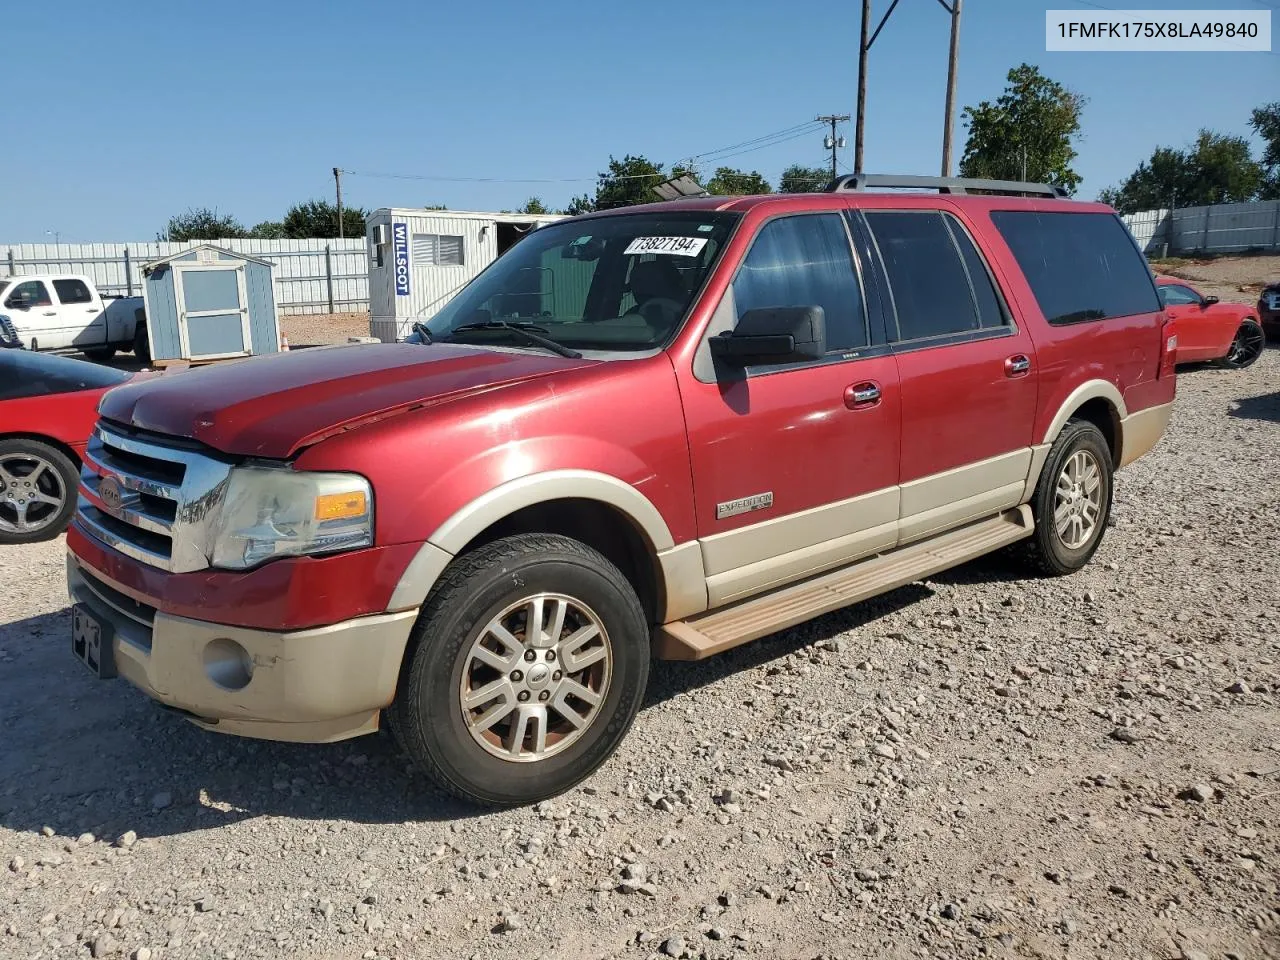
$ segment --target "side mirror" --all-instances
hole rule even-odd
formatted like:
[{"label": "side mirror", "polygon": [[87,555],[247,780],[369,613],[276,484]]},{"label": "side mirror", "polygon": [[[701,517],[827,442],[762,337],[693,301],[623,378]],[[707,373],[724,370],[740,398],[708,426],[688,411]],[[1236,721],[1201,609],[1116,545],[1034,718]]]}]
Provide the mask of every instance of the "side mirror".
[{"label": "side mirror", "polygon": [[750,310],[741,317],[735,329],[710,338],[709,343],[712,356],[715,360],[737,367],[768,364],[780,364],[819,359],[826,354],[825,313],[820,305],[800,307],[778,307]]},{"label": "side mirror", "polygon": [[1216,296],[1207,296],[1202,299],[1202,306],[1206,307],[1211,306],[1220,302],[1220,298]]},{"label": "side mirror", "polygon": [[24,311],[29,310],[31,305],[29,300],[25,298],[19,298],[6,301],[5,305],[7,308]]}]

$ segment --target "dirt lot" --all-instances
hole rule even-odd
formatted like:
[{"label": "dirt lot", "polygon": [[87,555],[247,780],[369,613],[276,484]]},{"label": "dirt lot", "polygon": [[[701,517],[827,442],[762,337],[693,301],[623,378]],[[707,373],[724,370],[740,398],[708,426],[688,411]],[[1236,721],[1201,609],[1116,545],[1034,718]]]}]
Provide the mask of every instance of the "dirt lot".
[{"label": "dirt lot", "polygon": [[1263,285],[1280,279],[1280,255],[1225,257],[1199,260],[1178,258],[1154,262],[1153,266],[1157,272],[1190,281],[1207,295],[1216,295],[1224,301],[1255,303]]},{"label": "dirt lot", "polygon": [[94,681],[70,658],[61,542],[0,553],[0,810],[0,958],[326,958],[967,957],[1263,958],[1280,956],[1280,499],[1280,350],[1241,374],[1202,368],[1184,373],[1171,434],[1118,480],[1114,522],[1093,565],[1070,579],[1035,580],[1008,557],[990,558],[700,664],[657,664],[647,704],[620,753],[583,787],[534,809],[479,814],[436,795],[383,735],[329,747],[254,743],[199,731],[116,682]]},{"label": "dirt lot", "polygon": [[370,335],[369,314],[365,312],[307,315],[280,316],[281,330],[292,346],[345,342],[349,336],[366,337]]}]

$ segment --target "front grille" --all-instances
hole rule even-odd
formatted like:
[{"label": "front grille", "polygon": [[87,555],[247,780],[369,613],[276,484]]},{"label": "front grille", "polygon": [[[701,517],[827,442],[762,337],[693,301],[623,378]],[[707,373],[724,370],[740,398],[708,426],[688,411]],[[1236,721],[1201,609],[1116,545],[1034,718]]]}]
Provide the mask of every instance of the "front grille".
[{"label": "front grille", "polygon": [[176,573],[203,569],[208,566],[210,530],[208,520],[223,497],[231,463],[185,444],[128,432],[101,421],[91,436],[83,460],[78,502],[78,523],[87,533],[127,556]]}]

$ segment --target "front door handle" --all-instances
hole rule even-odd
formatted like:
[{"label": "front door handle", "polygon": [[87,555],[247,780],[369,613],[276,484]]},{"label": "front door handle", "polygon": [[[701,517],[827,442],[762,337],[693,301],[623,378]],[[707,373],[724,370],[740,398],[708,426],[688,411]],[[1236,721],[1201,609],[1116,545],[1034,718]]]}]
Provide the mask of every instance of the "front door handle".
[{"label": "front door handle", "polygon": [[844,402],[847,408],[856,410],[876,406],[881,400],[881,390],[878,384],[872,381],[866,381],[848,386],[844,392]]},{"label": "front door handle", "polygon": [[1005,364],[1005,372],[1007,377],[1018,377],[1026,375],[1030,371],[1031,365],[1030,358],[1025,355],[1019,354],[1006,359]]},{"label": "front door handle", "polygon": [[46,311],[41,314],[48,317],[56,316],[56,311]]}]

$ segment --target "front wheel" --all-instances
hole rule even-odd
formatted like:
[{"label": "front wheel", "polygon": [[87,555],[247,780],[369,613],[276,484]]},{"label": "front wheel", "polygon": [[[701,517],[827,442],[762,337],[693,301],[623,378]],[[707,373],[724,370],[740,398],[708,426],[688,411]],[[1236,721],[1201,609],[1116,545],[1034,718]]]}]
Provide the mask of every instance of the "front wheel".
[{"label": "front wheel", "polygon": [[65,529],[75,508],[79,471],[75,464],[58,448],[36,440],[17,438],[0,440],[0,544],[26,544],[52,539]]},{"label": "front wheel", "polygon": [[1226,356],[1219,361],[1222,366],[1232,369],[1243,369],[1252,365],[1262,354],[1265,347],[1265,335],[1261,326],[1254,319],[1246,319],[1241,324],[1237,331]]},{"label": "front wheel", "polygon": [[105,363],[111,360],[114,356],[116,352],[116,346],[103,346],[83,349],[83,352],[87,359],[96,363]]},{"label": "front wheel", "polygon": [[445,789],[470,802],[501,806],[523,805],[560,794],[588,776],[613,753],[634,720],[645,692],[650,658],[648,625],[638,597],[621,572],[598,552],[575,540],[549,534],[524,534],[495,541],[457,559],[434,588],[419,618],[388,719],[409,757]]},{"label": "front wheel", "polygon": [[1036,524],[1030,547],[1033,562],[1046,574],[1057,576],[1069,574],[1085,566],[1099,546],[1110,516],[1113,488],[1112,454],[1104,436],[1092,422],[1071,419],[1066,425],[1051,448],[1040,475],[1031,503]]}]

